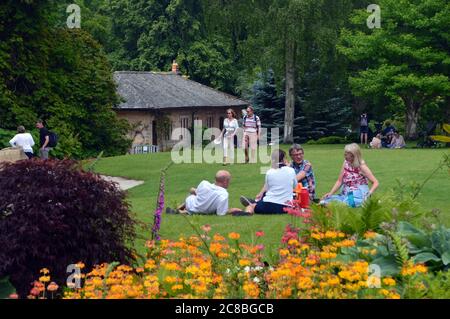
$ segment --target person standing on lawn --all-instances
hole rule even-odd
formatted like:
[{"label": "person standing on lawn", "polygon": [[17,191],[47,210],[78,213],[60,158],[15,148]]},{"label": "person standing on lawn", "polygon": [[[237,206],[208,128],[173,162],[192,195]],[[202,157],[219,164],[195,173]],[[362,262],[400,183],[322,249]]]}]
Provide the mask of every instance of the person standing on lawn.
[{"label": "person standing on lawn", "polygon": [[367,113],[363,113],[360,117],[360,140],[361,144],[367,144],[368,140],[368,122]]},{"label": "person standing on lawn", "polygon": [[50,146],[50,133],[46,127],[44,125],[42,120],[38,120],[35,127],[39,129],[40,137],[40,147],[39,154],[41,159],[48,159],[49,157],[49,153],[52,148]]},{"label": "person standing on lawn", "polygon": [[254,108],[251,106],[247,106],[247,114],[243,118],[243,146],[245,153],[245,163],[249,163],[249,156],[248,151],[251,150],[251,162],[256,164],[256,151],[259,138],[260,138],[261,124],[260,118],[254,114]]},{"label": "person standing on lawn", "polygon": [[30,133],[26,133],[25,127],[23,126],[18,126],[17,130],[18,134],[15,135],[9,142],[12,147],[21,147],[23,150],[26,156],[30,159],[34,156],[32,147],[35,145],[34,139]]},{"label": "person standing on lawn", "polygon": [[236,133],[239,126],[238,122],[236,118],[236,113],[231,109],[227,109],[227,116],[224,120],[223,125],[223,129],[221,135],[223,138],[223,166],[228,164],[227,158],[230,157],[232,163],[233,162],[234,156],[234,137]]}]

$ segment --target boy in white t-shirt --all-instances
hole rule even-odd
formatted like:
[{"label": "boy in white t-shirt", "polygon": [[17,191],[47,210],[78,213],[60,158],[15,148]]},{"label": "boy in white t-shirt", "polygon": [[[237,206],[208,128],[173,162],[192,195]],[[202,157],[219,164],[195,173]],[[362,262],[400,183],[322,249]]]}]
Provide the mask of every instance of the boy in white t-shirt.
[{"label": "boy in white t-shirt", "polygon": [[33,157],[33,148],[32,148],[35,144],[34,140],[31,134],[30,133],[26,133],[25,127],[20,125],[17,129],[18,134],[15,135],[9,142],[12,147],[21,147],[29,159]]}]

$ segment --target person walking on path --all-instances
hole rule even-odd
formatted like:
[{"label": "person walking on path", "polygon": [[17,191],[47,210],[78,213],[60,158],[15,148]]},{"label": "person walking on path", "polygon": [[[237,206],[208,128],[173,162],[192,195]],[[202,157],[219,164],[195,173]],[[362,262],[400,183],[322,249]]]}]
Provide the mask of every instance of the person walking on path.
[{"label": "person walking on path", "polygon": [[227,118],[224,119],[223,124],[223,130],[221,134],[223,137],[223,165],[228,165],[228,157],[230,158],[232,163],[234,160],[234,137],[236,134],[239,127],[238,122],[236,118],[236,113],[231,109],[227,109]]},{"label": "person walking on path", "polygon": [[49,146],[50,142],[50,133],[46,127],[44,125],[42,120],[38,120],[35,127],[39,129],[40,137],[40,146],[39,155],[41,159],[48,159],[49,157],[49,153],[52,148]]},{"label": "person walking on path", "polygon": [[249,156],[248,151],[251,150],[251,162],[256,164],[256,151],[259,138],[260,138],[261,124],[260,118],[254,114],[254,110],[252,106],[247,106],[247,114],[243,118],[243,131],[244,129],[243,138],[243,145],[245,153],[245,163],[249,163]]},{"label": "person walking on path", "polygon": [[21,147],[23,150],[26,156],[30,159],[34,156],[33,152],[33,148],[32,148],[35,144],[34,140],[31,134],[26,132],[25,127],[23,126],[18,126],[17,130],[18,134],[15,135],[9,142],[12,147]]}]

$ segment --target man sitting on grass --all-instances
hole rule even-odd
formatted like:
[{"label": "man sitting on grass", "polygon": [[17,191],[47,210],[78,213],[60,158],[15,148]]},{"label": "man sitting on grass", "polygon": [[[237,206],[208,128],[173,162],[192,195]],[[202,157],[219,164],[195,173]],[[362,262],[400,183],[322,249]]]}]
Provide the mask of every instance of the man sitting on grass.
[{"label": "man sitting on grass", "polygon": [[[227,171],[221,170],[216,173],[215,179],[215,183],[213,184],[205,180],[200,183],[196,189],[195,188],[191,189],[191,195],[186,198],[185,203],[178,208],[179,213],[184,214],[216,214],[220,216],[226,215],[228,211],[228,205],[229,195],[227,191],[230,182],[231,174]],[[167,213],[177,213],[168,208]]]},{"label": "man sitting on grass", "polygon": [[298,144],[293,144],[289,150],[289,154],[292,160],[291,166],[295,171],[298,183],[301,183],[303,187],[307,188],[309,193],[310,200],[313,201],[315,200],[315,190],[316,186],[314,173],[310,162],[304,159],[304,149]]}]

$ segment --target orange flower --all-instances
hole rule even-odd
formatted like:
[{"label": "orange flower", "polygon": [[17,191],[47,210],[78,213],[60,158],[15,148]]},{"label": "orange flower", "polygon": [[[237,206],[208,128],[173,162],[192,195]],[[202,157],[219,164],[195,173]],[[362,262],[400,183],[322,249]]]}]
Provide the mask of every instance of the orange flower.
[{"label": "orange flower", "polygon": [[228,234],[228,237],[233,240],[238,240],[240,238],[240,234],[235,232],[232,232]]}]

